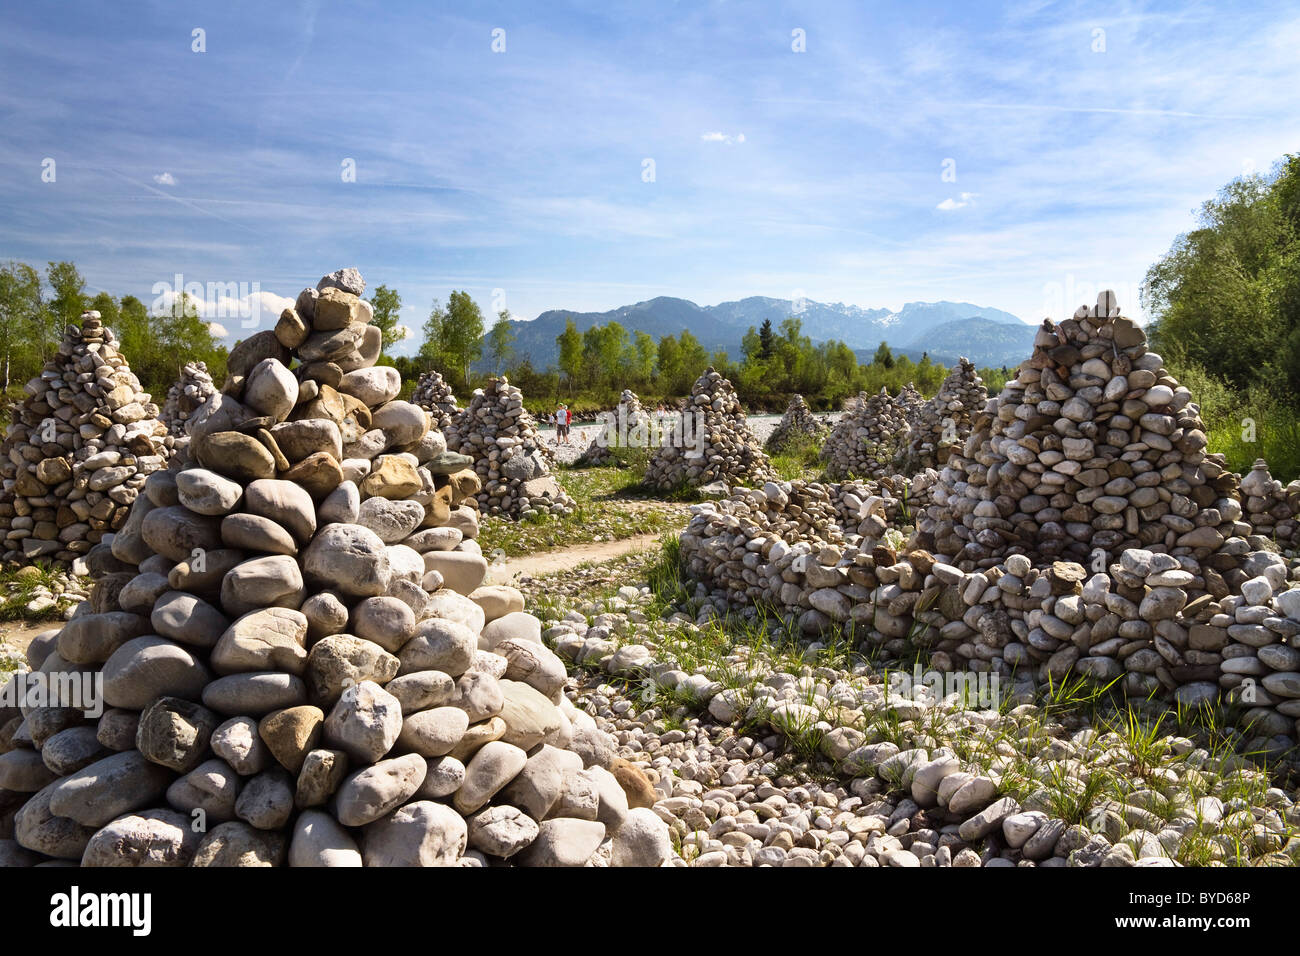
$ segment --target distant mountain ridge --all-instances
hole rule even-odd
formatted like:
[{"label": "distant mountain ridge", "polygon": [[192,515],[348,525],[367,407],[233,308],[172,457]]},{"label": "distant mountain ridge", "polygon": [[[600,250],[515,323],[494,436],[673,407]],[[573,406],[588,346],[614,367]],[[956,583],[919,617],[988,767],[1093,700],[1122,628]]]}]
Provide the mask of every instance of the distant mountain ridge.
[{"label": "distant mountain ridge", "polygon": [[794,315],[801,320],[803,333],[816,342],[840,340],[860,354],[872,352],[884,341],[895,351],[917,359],[927,351],[934,361],[953,365],[961,354],[979,365],[1016,365],[1031,353],[1035,328],[1010,313],[994,308],[959,302],[909,302],[897,311],[804,300],[798,312],[790,300],[756,296],[705,307],[685,299],[664,296],[602,312],[578,312],[571,310],[548,310],[531,321],[512,321],[515,354],[530,359],[537,369],[556,364],[559,355],[556,340],[571,318],[580,332],[615,320],[630,332],[643,331],[656,338],[689,330],[709,352],[724,350],[736,361],[742,356],[741,343],[746,331],[769,318],[775,330],[785,318]]}]

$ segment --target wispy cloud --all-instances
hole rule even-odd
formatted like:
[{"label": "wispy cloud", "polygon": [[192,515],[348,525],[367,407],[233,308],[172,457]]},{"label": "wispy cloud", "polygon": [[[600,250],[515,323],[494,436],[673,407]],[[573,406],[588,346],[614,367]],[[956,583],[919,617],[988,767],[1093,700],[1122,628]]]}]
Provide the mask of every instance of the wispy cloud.
[{"label": "wispy cloud", "polygon": [[745,140],[745,134],[740,133],[733,135],[717,131],[703,133],[700,138],[706,142],[716,142],[728,145],[744,144]]},{"label": "wispy cloud", "polygon": [[162,174],[156,174],[152,177],[154,182],[160,185],[173,186],[177,184],[175,177],[169,172],[164,171]]},{"label": "wispy cloud", "polygon": [[936,209],[943,211],[950,211],[963,208],[972,204],[973,200],[979,194],[971,192],[962,192],[957,199],[949,197],[937,204]]}]

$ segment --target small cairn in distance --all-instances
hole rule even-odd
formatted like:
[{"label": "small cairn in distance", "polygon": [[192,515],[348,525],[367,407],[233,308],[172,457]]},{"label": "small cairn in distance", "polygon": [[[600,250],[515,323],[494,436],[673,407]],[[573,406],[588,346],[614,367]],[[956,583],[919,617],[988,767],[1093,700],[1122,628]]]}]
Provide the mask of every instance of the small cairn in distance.
[{"label": "small cairn in distance", "polygon": [[515,519],[547,514],[561,516],[571,512],[576,506],[551,473],[548,454],[534,420],[524,407],[521,391],[504,377],[491,379],[485,388],[476,389],[469,404],[455,419],[446,431],[448,447],[471,459],[482,486],[477,499],[483,514],[504,516]]},{"label": "small cairn in distance", "polygon": [[988,392],[973,364],[962,356],[943,382],[934,398],[922,405],[911,423],[911,431],[902,466],[903,473],[910,475],[928,468],[942,467],[955,448],[962,445],[970,434],[973,416],[983,410],[988,401]]},{"label": "small cairn in distance", "polygon": [[796,393],[791,398],[782,418],[766,442],[765,449],[769,454],[779,454],[790,447],[806,443],[822,444],[829,432],[829,427],[815,417],[803,396]]},{"label": "small cairn in distance", "polygon": [[451,387],[438,372],[432,370],[422,373],[411,397],[411,402],[425,409],[433,414],[436,427],[445,432],[450,426],[455,417],[461,413],[461,409],[457,402]]},{"label": "small cairn in distance", "polygon": [[656,442],[657,429],[653,420],[644,410],[636,393],[629,389],[624,389],[614,412],[604,416],[603,427],[599,428],[591,443],[575,462],[580,468],[616,464],[616,459],[611,449],[622,447],[649,447]]},{"label": "small cairn in distance", "polygon": [[188,446],[187,423],[192,414],[198,409],[216,392],[217,388],[205,363],[201,361],[191,361],[183,365],[179,378],[169,389],[160,416],[162,421],[175,441],[178,453]]}]

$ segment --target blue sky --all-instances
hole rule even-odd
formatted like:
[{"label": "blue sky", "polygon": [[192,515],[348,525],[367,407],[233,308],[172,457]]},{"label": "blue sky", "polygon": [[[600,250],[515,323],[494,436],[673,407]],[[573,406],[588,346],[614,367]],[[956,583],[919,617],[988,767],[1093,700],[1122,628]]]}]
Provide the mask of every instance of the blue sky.
[{"label": "blue sky", "polygon": [[[5,4],[0,56],[0,259],[74,259],[92,287],[152,299],[156,282],[259,283],[268,323],[279,300],[343,264],[402,293],[404,323],[419,328],[433,299],[460,288],[523,319],[550,308],[606,309],[662,294],[709,304],[753,294],[895,308],[910,300],[958,299],[1003,308],[1030,320],[1069,311],[1111,286],[1132,315],[1142,274],[1222,183],[1300,148],[1300,10],[1290,3],[1235,4],[1229,13],[1191,4],[557,3],[93,3]],[[42,182],[43,160],[55,160],[55,182]],[[202,29],[206,52],[193,52],[193,30]],[[493,52],[493,30],[504,31],[504,52]],[[349,158],[357,181],[342,181]],[[225,319],[232,338],[248,333]]]}]

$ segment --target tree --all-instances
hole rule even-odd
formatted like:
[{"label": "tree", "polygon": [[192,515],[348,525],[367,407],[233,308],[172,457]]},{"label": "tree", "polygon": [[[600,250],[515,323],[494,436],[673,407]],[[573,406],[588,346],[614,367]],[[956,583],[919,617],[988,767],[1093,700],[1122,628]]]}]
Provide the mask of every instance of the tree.
[{"label": "tree", "polygon": [[759,339],[758,358],[765,361],[772,357],[774,344],[774,338],[771,320],[765,318],[759,330]]},{"label": "tree", "polygon": [[381,284],[373,289],[370,299],[374,314],[372,324],[381,329],[382,335],[381,353],[386,353],[390,346],[407,337],[409,330],[400,324],[401,301],[398,292]]},{"label": "tree", "polygon": [[634,333],[634,353],[632,375],[639,388],[650,384],[654,375],[654,367],[657,356],[657,348],[654,338],[647,333],[639,330]]},{"label": "tree", "polygon": [[27,264],[10,261],[0,269],[0,378],[3,390],[8,391],[12,374],[24,379],[38,371],[43,361],[41,353],[35,348],[34,332],[42,306],[40,274]]},{"label": "tree", "polygon": [[882,342],[876,351],[872,363],[885,369],[893,369],[895,360],[890,349],[886,343]]},{"label": "tree", "polygon": [[703,373],[709,362],[708,353],[696,337],[688,330],[683,330],[679,336],[680,362],[680,378],[675,384],[674,392],[688,392],[695,380]]},{"label": "tree", "polygon": [[417,355],[423,371],[435,369],[441,372],[447,372],[446,357],[442,351],[443,327],[447,314],[439,299],[434,298],[429,315],[422,327],[422,342]]},{"label": "tree", "polygon": [[484,334],[484,321],[479,307],[468,293],[463,291],[453,291],[450,295],[445,317],[442,322],[440,350],[452,366],[459,372],[463,384],[468,388],[470,366],[481,357]]},{"label": "tree", "polygon": [[1143,305],[1156,319],[1148,329],[1153,346],[1176,367],[1192,365],[1222,377],[1232,388],[1250,390],[1258,387],[1291,405],[1300,386],[1300,155],[1285,155],[1268,177],[1254,176],[1235,179],[1202,206],[1198,228],[1177,238],[1168,253],[1148,269],[1142,293]]},{"label": "tree", "polygon": [[64,326],[77,322],[86,309],[85,282],[73,263],[65,261],[47,263],[47,280],[53,292],[53,296],[49,304],[53,319],[59,324]]},{"label": "tree", "polygon": [[114,329],[118,336],[120,349],[130,362],[136,375],[144,382],[162,381],[151,377],[150,370],[158,367],[157,359],[162,347],[157,337],[145,304],[136,297],[128,295],[122,298],[119,307],[117,324]]},{"label": "tree", "polygon": [[99,313],[103,324],[117,332],[119,324],[120,312],[118,304],[109,293],[100,291],[89,303],[88,309]]},{"label": "tree", "polygon": [[497,320],[492,327],[487,336],[487,345],[489,354],[493,359],[495,375],[500,375],[503,367],[508,363],[513,352],[512,343],[515,337],[508,310],[502,309],[498,314]]},{"label": "tree", "polygon": [[191,361],[203,361],[211,366],[218,353],[218,346],[209,323],[201,317],[195,303],[187,293],[182,292],[181,296],[173,301],[169,309],[155,317],[154,329],[157,342],[161,345],[159,370],[147,378],[159,386],[168,386],[178,378],[185,363]]},{"label": "tree", "polygon": [[657,358],[658,374],[661,386],[666,393],[673,393],[677,391],[675,385],[681,373],[681,350],[676,338],[670,335],[665,335],[659,341],[657,351]]},{"label": "tree", "polygon": [[571,396],[575,379],[581,372],[583,353],[583,339],[573,320],[569,317],[566,321],[565,331],[555,339],[559,349],[559,367],[568,380],[569,391]]}]

